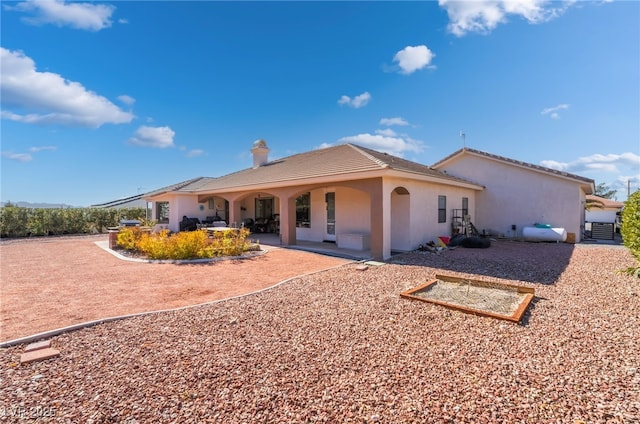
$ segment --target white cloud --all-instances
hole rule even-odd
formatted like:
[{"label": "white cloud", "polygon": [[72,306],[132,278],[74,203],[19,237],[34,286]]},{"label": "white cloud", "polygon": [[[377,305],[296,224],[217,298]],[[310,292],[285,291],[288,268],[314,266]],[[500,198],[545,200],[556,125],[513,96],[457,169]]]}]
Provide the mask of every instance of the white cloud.
[{"label": "white cloud", "polygon": [[381,135],[388,137],[396,137],[397,135],[397,133],[393,130],[389,128],[385,129],[376,130],[376,134]]},{"label": "white cloud", "polygon": [[33,157],[31,153],[37,153],[43,151],[53,151],[57,150],[57,146],[36,146],[28,148],[29,153],[19,153],[9,152],[5,151],[1,153],[1,155],[11,160],[22,162],[29,162],[33,160]]},{"label": "white cloud", "polygon": [[159,127],[140,126],[133,137],[129,139],[129,143],[135,145],[143,147],[166,148],[173,147],[175,146],[173,140],[175,133],[169,126]]},{"label": "white cloud", "polygon": [[388,153],[397,156],[402,157],[405,152],[413,152],[418,153],[423,151],[423,143],[419,141],[403,135],[387,135],[384,131],[373,134],[367,133],[344,137],[340,138],[337,142],[338,144],[351,143],[374,149],[375,150]]},{"label": "white cloud", "polygon": [[393,61],[398,63],[401,70],[400,73],[409,74],[426,67],[435,68],[434,66],[430,66],[430,64],[435,55],[427,46],[423,45],[417,46],[408,46],[396,53],[394,57]]},{"label": "white cloud", "polygon": [[190,158],[195,157],[203,156],[205,155],[205,151],[201,149],[193,149],[188,152],[187,151],[186,157]]},{"label": "white cloud", "polygon": [[[106,123],[120,124],[129,122],[135,117],[132,113],[124,112],[106,98],[86,89],[80,83],[66,80],[60,75],[49,72],[38,72],[32,59],[17,51],[11,51],[0,47],[0,61],[1,65],[0,88],[3,109],[1,115],[5,119],[32,124],[57,124],[99,127]],[[25,112],[16,112],[4,110],[6,106],[16,107]]]},{"label": "white cloud", "polygon": [[581,157],[574,161],[570,162],[559,162],[552,160],[545,160],[540,163],[543,166],[561,171],[572,172],[581,172],[592,170],[597,170],[609,172],[618,172],[620,167],[630,167],[636,169],[640,168],[640,155],[630,152],[620,154],[594,154],[589,156]]},{"label": "white cloud", "polygon": [[380,125],[391,126],[405,126],[409,125],[408,121],[403,118],[399,117],[396,117],[392,118],[382,118],[379,122]]},{"label": "white cloud", "polygon": [[127,105],[131,105],[135,103],[136,99],[130,96],[126,95],[120,95],[119,97],[118,95],[118,100],[123,103]]},{"label": "white cloud", "polygon": [[569,106],[568,104],[560,104],[556,106],[543,109],[541,112],[542,115],[548,115],[553,119],[559,119],[560,116],[558,112],[561,110],[566,110],[570,107]]},{"label": "white cloud", "polygon": [[4,9],[30,13],[34,16],[24,18],[23,21],[32,25],[53,24],[59,26],[67,26],[78,29],[96,31],[112,26],[111,17],[116,8],[111,5],[87,3],[66,3],[62,0],[29,0],[17,4],[13,7],[7,7]]},{"label": "white cloud", "polygon": [[[619,154],[595,154],[588,156],[582,157],[570,162],[563,162],[552,160],[545,160],[540,162],[540,165],[553,169],[585,176],[592,178],[598,183],[605,182],[611,189],[618,190],[620,194],[624,193],[626,196],[627,185],[627,181],[632,181],[632,185],[640,183],[640,155],[630,152]],[[607,176],[610,174],[617,174],[610,181]]]},{"label": "white cloud", "polygon": [[334,146],[334,144],[326,142],[324,142],[319,145],[319,146],[314,147],[314,149],[321,149],[328,148]]},{"label": "white cloud", "polygon": [[338,105],[346,105],[355,108],[359,108],[367,105],[371,99],[371,96],[369,92],[365,92],[361,94],[352,98],[348,96],[344,95],[338,100]]},{"label": "white cloud", "polygon": [[13,160],[21,162],[28,162],[32,160],[33,158],[31,154],[25,153],[24,153],[2,152],[1,155],[11,160]]},{"label": "white cloud", "polygon": [[489,33],[499,25],[506,22],[509,15],[518,16],[533,24],[545,22],[555,18],[561,14],[577,0],[570,0],[553,1],[547,0],[477,0],[471,1],[449,0],[439,0],[439,6],[446,10],[449,18],[448,30],[459,38],[470,32]]},{"label": "white cloud", "polygon": [[57,150],[57,147],[55,146],[41,146],[37,147],[33,147],[29,148],[29,151],[34,153],[42,151],[53,151]]}]

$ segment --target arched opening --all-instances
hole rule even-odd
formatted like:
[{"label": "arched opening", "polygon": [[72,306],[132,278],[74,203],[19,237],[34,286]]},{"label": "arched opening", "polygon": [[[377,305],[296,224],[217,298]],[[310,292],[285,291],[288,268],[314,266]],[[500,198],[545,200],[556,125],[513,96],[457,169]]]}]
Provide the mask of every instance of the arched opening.
[{"label": "arched opening", "polygon": [[280,200],[278,196],[271,192],[250,192],[237,199],[239,216],[238,225],[249,228],[254,233],[268,233],[279,234],[279,216]]},{"label": "arched opening", "polygon": [[399,186],[394,189],[391,194],[391,215],[390,213],[391,223],[390,227],[391,233],[391,250],[400,251],[408,251],[412,249],[411,240],[410,192],[405,187]]}]

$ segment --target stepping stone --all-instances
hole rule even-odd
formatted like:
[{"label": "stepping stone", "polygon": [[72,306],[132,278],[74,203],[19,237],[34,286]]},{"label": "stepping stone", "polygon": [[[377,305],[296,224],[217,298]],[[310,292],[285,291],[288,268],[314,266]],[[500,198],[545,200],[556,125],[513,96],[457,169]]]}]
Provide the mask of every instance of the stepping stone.
[{"label": "stepping stone", "polygon": [[25,351],[26,352],[30,352],[36,350],[47,348],[51,347],[51,341],[49,340],[44,340],[46,341],[41,341],[33,343],[30,344],[26,346]]},{"label": "stepping stone", "polygon": [[36,361],[40,361],[59,356],[60,355],[60,351],[49,347],[45,348],[34,350],[21,354],[20,359],[20,364],[27,363]]},{"label": "stepping stone", "polygon": [[366,271],[368,268],[368,266],[366,265],[357,265],[355,269],[359,271]]}]

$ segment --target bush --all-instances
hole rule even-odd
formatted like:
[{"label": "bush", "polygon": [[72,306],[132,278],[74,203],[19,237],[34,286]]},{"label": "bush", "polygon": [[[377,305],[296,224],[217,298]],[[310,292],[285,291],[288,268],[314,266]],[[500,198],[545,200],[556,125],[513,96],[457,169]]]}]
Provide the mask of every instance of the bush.
[{"label": "bush", "polygon": [[139,249],[139,241],[142,235],[142,232],[139,227],[124,227],[118,232],[117,237],[117,245],[128,251],[135,251]]},{"label": "bush", "polygon": [[149,232],[143,233],[139,231],[140,236],[137,241],[135,248],[135,250],[145,255],[151,259],[170,259],[171,257],[168,246],[169,230],[164,229],[154,235]]},{"label": "bush", "polygon": [[[629,196],[629,198],[626,202],[622,214],[622,220],[621,233],[624,245],[629,248],[633,256],[640,262],[640,189]],[[640,277],[640,266],[636,266],[623,271],[626,273]]]},{"label": "bush", "polygon": [[200,231],[181,232],[174,235],[167,240],[167,246],[168,254],[171,259],[184,259],[207,258],[212,257],[211,252],[207,249],[208,243],[208,235],[206,230],[198,230]]},{"label": "bush", "polygon": [[144,221],[146,217],[146,209],[140,208],[107,209],[101,208],[26,208],[11,205],[0,208],[0,237],[18,237],[69,234],[82,234],[92,232],[102,233],[109,227],[117,227],[121,219],[136,219]]},{"label": "bush", "polygon": [[0,237],[24,237],[29,235],[29,231],[26,225],[29,218],[29,212],[26,208],[22,208],[15,206],[7,206],[0,208]]},{"label": "bush", "polygon": [[245,241],[250,232],[246,228],[216,232],[210,239],[206,230],[201,230],[186,232],[182,232],[170,235],[169,230],[163,230],[157,233],[152,233],[136,227],[125,227],[118,233],[117,244],[124,249],[140,253],[151,259],[171,259],[176,260],[210,258],[224,256],[238,256],[250,249],[250,244]]},{"label": "bush", "polygon": [[241,228],[239,231],[233,230],[218,231],[214,233],[214,237],[210,240],[210,245],[213,252],[213,256],[234,256],[239,255],[249,248],[249,243],[246,242],[246,238],[250,232],[247,228]]}]

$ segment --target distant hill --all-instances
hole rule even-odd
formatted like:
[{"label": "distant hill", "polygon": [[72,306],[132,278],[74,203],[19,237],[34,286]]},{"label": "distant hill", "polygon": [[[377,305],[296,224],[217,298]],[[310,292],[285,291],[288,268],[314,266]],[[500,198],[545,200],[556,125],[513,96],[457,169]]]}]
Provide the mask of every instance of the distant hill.
[{"label": "distant hill", "polygon": [[[78,206],[76,206],[60,203],[55,204],[53,203],[37,203],[25,202],[19,201],[21,202],[10,202],[12,205],[20,207],[31,208],[74,208]],[[0,202],[0,206],[4,207],[8,202]]]}]

